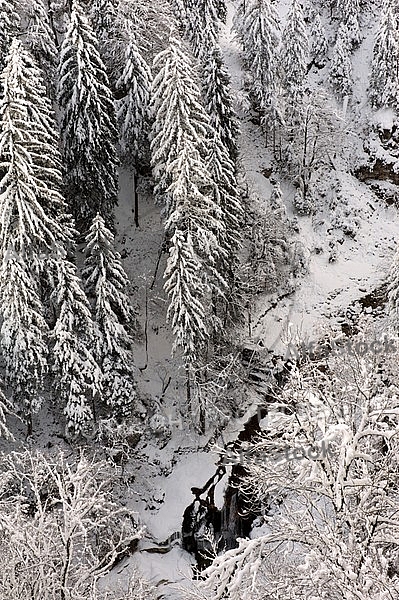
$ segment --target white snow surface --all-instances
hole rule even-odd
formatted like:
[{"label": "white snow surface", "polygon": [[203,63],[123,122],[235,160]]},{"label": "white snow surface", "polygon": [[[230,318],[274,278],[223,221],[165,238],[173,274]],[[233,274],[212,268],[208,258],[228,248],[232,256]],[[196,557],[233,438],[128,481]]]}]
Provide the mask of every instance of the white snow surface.
[{"label": "white snow surface", "polygon": [[[146,538],[140,543],[139,552],[125,562],[120,572],[127,573],[133,565],[138,566],[158,589],[161,598],[179,598],[173,583],[184,581],[183,572],[189,575],[192,558],[175,543],[167,553],[148,552],[148,548],[155,548],[181,529],[184,510],[194,500],[189,487],[201,487],[216,471],[217,454],[210,451],[207,445],[212,435],[200,436],[179,425],[184,403],[183,375],[179,370],[179,360],[170,357],[172,337],[165,321],[167,303],[163,288],[162,274],[165,266],[165,254],[161,259],[155,285],[150,289],[163,233],[160,207],[154,205],[151,195],[142,191],[140,195],[140,227],[136,230],[133,220],[132,178],[128,172],[121,171],[120,205],[118,211],[119,248],[125,255],[124,264],[130,279],[137,287],[133,296],[141,299],[146,286],[148,295],[148,367],[138,375],[140,392],[160,399],[164,382],[171,376],[171,381],[162,399],[162,413],[174,422],[171,439],[162,449],[154,440],[141,445],[142,461],[136,480],[128,494],[128,503],[137,510],[148,531]],[[253,313],[253,339],[284,353],[287,327],[292,323],[292,329],[311,339],[316,339],[323,328],[334,326],[337,316],[349,305],[373,290],[383,282],[392,259],[399,233],[399,221],[396,208],[383,203],[368,186],[340,169],[341,157],[336,157],[336,175],[340,179],[350,210],[361,212],[361,222],[355,240],[343,235],[343,244],[337,243],[339,253],[336,263],[328,262],[328,231],[331,215],[318,212],[314,217],[299,217],[300,231],[297,238],[305,245],[309,259],[309,273],[301,281],[296,293],[265,314],[271,302],[267,297],[258,298]],[[247,109],[243,108],[239,112],[241,127],[240,145],[242,162],[249,185],[263,202],[268,203],[272,187],[262,171],[271,164],[271,156],[265,148],[262,133],[250,120]],[[347,113],[349,137],[353,139],[353,152],[361,147],[361,115],[366,110],[367,76],[376,20],[370,18],[370,24],[363,27],[364,41],[354,55],[355,97]],[[236,99],[243,98],[242,86],[244,78],[238,45],[231,30],[233,5],[229,3],[228,23],[222,30],[221,44]],[[250,410],[241,419],[230,422],[224,435],[225,440],[235,439],[249,415]],[[295,189],[287,181],[281,180],[281,187],[288,214],[293,215],[292,203]],[[143,344],[136,344],[136,362],[139,367],[146,365],[147,360]],[[226,478],[217,487],[217,505],[221,506]],[[387,111],[376,116],[381,124],[389,124],[392,115]],[[140,305],[140,322],[144,326],[144,306]],[[288,2],[283,2],[281,14],[286,15]],[[335,33],[329,29],[328,34],[332,40]],[[325,78],[324,70],[316,79]],[[316,253],[315,248],[323,248],[322,253]],[[241,339],[247,334],[240,332]]]}]

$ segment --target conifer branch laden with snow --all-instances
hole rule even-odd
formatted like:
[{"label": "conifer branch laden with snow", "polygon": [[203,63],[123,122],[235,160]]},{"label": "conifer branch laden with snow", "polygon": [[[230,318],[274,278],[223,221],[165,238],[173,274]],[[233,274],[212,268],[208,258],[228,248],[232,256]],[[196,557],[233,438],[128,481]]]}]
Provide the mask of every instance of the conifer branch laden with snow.
[{"label": "conifer branch laden with snow", "polygon": [[256,106],[260,112],[263,123],[267,129],[274,128],[281,119],[277,96],[278,83],[277,66],[277,51],[280,30],[279,19],[274,4],[269,0],[249,0],[239,4],[234,21],[234,27],[243,46],[245,63],[251,75],[251,90]]},{"label": "conifer branch laden with snow", "polygon": [[120,255],[114,251],[114,237],[98,213],[93,222],[86,239],[85,257],[85,265],[83,273],[87,293],[93,300],[94,304],[93,309],[95,321],[98,328],[96,335],[96,359],[102,370],[103,399],[111,408],[115,415],[131,414],[135,398],[134,365],[132,350],[133,339],[131,333],[135,319],[129,299],[126,293],[128,282],[127,276],[121,263]]},{"label": "conifer branch laden with snow", "polygon": [[67,421],[67,430],[72,433],[81,434],[94,418],[93,409],[94,403],[101,399],[102,390],[101,371],[95,359],[93,352],[95,341],[95,332],[88,301],[81,287],[74,265],[65,259],[58,266],[56,278],[56,285],[51,299],[56,309],[57,320],[51,333],[52,349],[52,371],[54,376],[56,393],[63,406]]},{"label": "conifer branch laden with snow", "polygon": [[125,52],[125,65],[122,73],[116,84],[116,89],[125,95],[117,102],[117,115],[119,123],[122,156],[135,167],[142,158],[148,132],[149,120],[149,106],[152,77],[150,69],[145,60],[140,53],[132,36]]},{"label": "conifer branch laden with snow", "polygon": [[65,167],[65,188],[70,207],[80,228],[88,226],[98,211],[112,228],[114,220],[114,208],[117,202],[117,193],[118,189],[116,144],[117,138],[115,105],[110,91],[108,78],[98,50],[98,43],[87,17],[78,1],[74,0],[69,25],[62,45],[59,70],[58,98],[62,113],[61,127],[63,156]]},{"label": "conifer branch laden with snow", "polygon": [[12,240],[14,250],[24,257],[29,257],[32,267],[40,272],[40,254],[55,255],[62,255],[64,246],[70,243],[73,235],[73,229],[65,214],[65,204],[59,190],[61,184],[60,163],[54,119],[40,74],[31,57],[16,39],[12,44],[5,68],[1,77],[4,93],[0,103],[0,163],[4,174],[0,184],[2,191],[0,197],[0,251],[3,255]]},{"label": "conifer branch laden with snow", "polygon": [[330,66],[330,75],[329,73],[330,82],[340,98],[343,98],[352,94],[353,82],[353,78],[348,29],[345,23],[341,23],[337,35]]},{"label": "conifer branch laden with snow", "polygon": [[398,97],[399,77],[397,65],[399,58],[399,45],[398,22],[397,16],[392,5],[392,0],[384,0],[384,4],[382,9],[379,27],[376,36],[373,51],[373,56],[371,70],[369,94],[372,105],[376,108],[392,108],[397,111],[398,105]]},{"label": "conifer branch laden with snow", "polygon": [[20,16],[17,10],[15,0],[0,0],[0,13],[1,17],[0,22],[0,70],[4,68],[12,39],[16,36],[20,28]]},{"label": "conifer branch laden with snow", "polygon": [[52,97],[55,95],[55,76],[58,59],[58,51],[57,46],[58,42],[55,32],[52,28],[50,21],[48,4],[46,0],[31,0],[23,4],[24,13],[24,17],[27,21],[26,43],[30,51],[41,68],[43,75],[46,79],[46,83]]},{"label": "conifer branch laden with snow", "polygon": [[229,153],[230,160],[235,163],[238,157],[238,140],[239,130],[237,118],[234,112],[230,86],[230,78],[224,65],[220,46],[210,46],[204,57],[204,63],[202,76],[203,86],[204,105],[210,118],[210,125],[220,139],[220,142],[225,146]]},{"label": "conifer branch laden with snow", "polygon": [[0,313],[2,321],[0,332],[0,345],[5,361],[6,370],[5,377],[6,382],[12,389],[11,401],[14,408],[27,425],[27,434],[32,435],[32,417],[42,406],[45,377],[48,369],[47,365],[48,351],[47,343],[48,335],[48,328],[43,315],[43,310],[39,297],[39,291],[30,267],[17,253],[11,245],[3,257],[0,272]]},{"label": "conifer branch laden with snow", "polygon": [[304,81],[307,71],[307,66],[309,50],[309,41],[302,6],[300,0],[293,0],[287,18],[287,22],[282,35],[282,43],[280,64],[282,81],[287,95],[293,103],[297,102],[302,94]]}]

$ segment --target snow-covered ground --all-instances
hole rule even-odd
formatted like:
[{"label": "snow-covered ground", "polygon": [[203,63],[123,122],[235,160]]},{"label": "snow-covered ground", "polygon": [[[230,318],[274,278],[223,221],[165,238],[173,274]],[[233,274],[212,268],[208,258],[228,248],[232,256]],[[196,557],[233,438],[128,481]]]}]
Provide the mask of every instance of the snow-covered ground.
[{"label": "snow-covered ground", "polygon": [[[164,445],[150,439],[140,445],[141,463],[137,471],[134,487],[127,492],[127,502],[138,511],[147,528],[147,535],[142,541],[136,554],[122,563],[114,577],[122,578],[137,565],[157,588],[161,598],[178,598],[174,583],[184,581],[191,571],[192,557],[180,548],[178,540],[170,541],[171,536],[180,532],[184,510],[194,500],[189,488],[202,485],[215,473],[218,456],[206,447],[211,435],[201,436],[186,426],[188,416],[184,414],[184,391],[177,360],[170,358],[172,341],[170,332],[165,324],[166,300],[162,287],[162,276],[166,256],[161,256],[157,277],[153,280],[163,233],[159,207],[155,206],[150,195],[145,193],[140,197],[140,227],[136,229],[133,222],[132,201],[132,181],[128,172],[122,172],[120,202],[118,217],[119,242],[129,277],[137,285],[136,298],[143,297],[143,289],[147,290],[147,326],[145,307],[141,306],[141,323],[149,345],[137,344],[137,365],[145,367],[139,374],[139,387],[141,392],[156,399],[154,413],[161,414],[172,429],[172,436]],[[340,169],[342,162],[338,157],[335,176],[339,178],[350,215],[361,214],[360,226],[354,239],[343,235],[337,244],[338,254],[336,262],[329,262],[330,228],[334,215],[326,209],[311,217],[299,217],[299,232],[296,237],[305,247],[308,258],[308,274],[301,279],[297,291],[270,310],[266,310],[270,303],[267,297],[259,297],[253,310],[253,340],[282,353],[286,345],[287,329],[309,339],[317,339],[323,327],[333,328],[344,309],[379,286],[384,280],[399,237],[399,222],[396,208],[385,204],[375,196],[370,187]],[[252,123],[247,110],[243,108],[239,113],[241,127],[240,146],[242,166],[250,189],[264,202],[268,202],[272,189],[269,179],[261,173],[272,161],[259,128]],[[360,130],[364,113],[369,60],[374,32],[374,20],[363,27],[365,39],[353,57],[355,80],[354,100],[345,117],[352,148],[361,147]],[[231,28],[234,5],[229,3],[228,21],[222,32],[221,44],[236,98],[242,98],[244,75],[240,58],[240,50]],[[288,214],[292,216],[294,187],[283,179],[281,185]],[[235,439],[251,410],[244,417],[229,424],[224,439]],[[227,477],[217,487],[217,505],[222,505],[224,488]],[[281,4],[282,19],[287,11],[287,1]],[[162,546],[169,539],[169,546]]]}]

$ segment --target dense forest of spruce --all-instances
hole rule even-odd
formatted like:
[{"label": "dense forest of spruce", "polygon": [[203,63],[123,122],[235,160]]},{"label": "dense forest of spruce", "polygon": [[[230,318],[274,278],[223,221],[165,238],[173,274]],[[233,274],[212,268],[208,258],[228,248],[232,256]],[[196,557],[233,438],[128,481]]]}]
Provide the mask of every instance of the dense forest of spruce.
[{"label": "dense forest of spruce", "polygon": [[[389,248],[385,231],[375,232],[398,208],[399,3],[391,0],[0,0],[0,600],[149,600],[157,598],[225,600],[395,600],[399,591],[399,252],[390,254],[365,293],[364,284],[310,345],[315,336],[290,326],[297,294],[319,257],[323,274],[344,272],[348,254],[359,252],[361,235]],[[191,487],[195,499],[188,511],[197,564],[190,555],[193,543],[181,542],[178,555],[194,568],[165,590],[132,560],[150,539],[161,556],[166,542],[157,542],[145,519],[164,503],[165,492],[154,487],[177,470],[184,445],[186,454],[213,454],[217,480],[228,477],[226,498],[237,498],[236,520],[251,515],[251,533],[228,542],[215,524],[214,486],[206,501],[200,498],[205,488]],[[287,328],[273,345],[263,338],[258,325],[285,302],[288,307]],[[150,204],[162,226],[156,252],[150,246],[150,229],[146,220]],[[163,366],[148,353],[150,344],[168,347]],[[175,410],[179,396],[178,428],[162,414],[168,402]],[[248,435],[236,437],[247,416],[260,416]],[[150,277],[133,258],[144,257],[152,264]],[[252,167],[264,187],[256,188],[249,175]],[[238,48],[239,65],[232,68],[232,45]],[[128,198],[122,192],[121,179],[129,174]],[[156,368],[162,392],[152,394]],[[130,220],[126,230],[121,209],[127,205]],[[183,490],[175,489],[175,502],[179,505]],[[383,217],[371,224],[372,212]],[[137,497],[146,508],[139,514]],[[158,325],[151,321],[156,306]]]}]

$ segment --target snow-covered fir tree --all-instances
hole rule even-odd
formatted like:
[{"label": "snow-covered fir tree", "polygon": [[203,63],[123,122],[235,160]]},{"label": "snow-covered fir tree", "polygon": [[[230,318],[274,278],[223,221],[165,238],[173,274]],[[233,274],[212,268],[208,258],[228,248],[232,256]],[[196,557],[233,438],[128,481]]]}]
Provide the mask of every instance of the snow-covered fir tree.
[{"label": "snow-covered fir tree", "polygon": [[328,47],[328,43],[324,26],[322,24],[319,13],[315,13],[312,21],[311,32],[311,56],[316,65],[321,67],[325,65],[327,59]]},{"label": "snow-covered fir tree", "polygon": [[286,92],[290,99],[294,101],[302,93],[304,80],[306,75],[309,51],[309,41],[302,6],[300,0],[293,0],[287,18],[287,22],[282,35],[281,60],[280,64],[282,81]]},{"label": "snow-covered fir tree", "polygon": [[[225,262],[227,251],[223,244],[223,240],[226,234],[226,225],[223,221],[223,213],[215,187],[218,182],[213,182],[208,165],[201,158],[199,153],[191,143],[187,143],[183,147],[179,157],[170,165],[171,183],[167,191],[170,198],[173,209],[165,222],[165,228],[168,239],[181,241],[173,235],[176,230],[190,233],[190,242],[193,246],[198,259],[202,265],[201,277],[203,282],[203,291],[204,303],[209,291],[213,297],[210,305],[213,310],[208,312],[210,330],[219,329],[220,325],[216,310],[217,302],[224,299],[228,287],[225,268]],[[168,262],[166,271],[170,270]],[[187,280],[186,285],[191,285]]]},{"label": "snow-covered fir tree", "polygon": [[[54,278],[67,267],[65,259],[68,249],[73,246],[74,231],[70,216],[66,212],[64,199],[60,192],[61,182],[61,170],[57,128],[41,75],[32,58],[19,41],[14,40],[1,78],[4,94],[0,102],[0,160],[3,171],[0,200],[0,255],[7,262],[3,265],[4,275],[19,288],[5,292],[11,303],[13,297],[31,298],[32,314],[25,320],[16,316],[23,311],[23,306],[15,308],[15,323],[10,343],[16,344],[32,335],[37,335],[37,350],[34,341],[31,342],[32,356],[25,359],[30,366],[33,360],[38,360],[36,375],[38,389],[40,388],[45,370],[43,333],[45,329],[43,302],[50,302],[49,294]],[[31,406],[36,404],[33,384],[26,387],[31,392]],[[15,379],[13,386],[18,396],[23,386]],[[24,371],[16,369],[13,377],[25,376]],[[21,350],[15,349],[15,354],[30,351],[21,344]],[[5,326],[11,331],[11,324],[4,318]],[[24,327],[32,328],[30,335],[25,331]],[[29,409],[27,415],[29,426],[31,422]],[[8,283],[2,279],[1,285]],[[3,304],[3,313],[7,307]]]},{"label": "snow-covered fir tree", "polygon": [[24,4],[25,9],[24,13],[24,17],[27,21],[26,40],[27,45],[30,51],[41,68],[43,75],[46,79],[46,84],[52,95],[55,94],[55,75],[58,58],[57,41],[55,32],[51,24],[49,16],[49,8],[47,0],[30,0],[30,2]]},{"label": "snow-covered fir tree", "polygon": [[52,347],[52,371],[54,376],[56,397],[62,403],[67,420],[66,426],[69,432],[79,434],[88,426],[94,417],[93,410],[96,401],[101,399],[102,386],[101,381],[101,371],[94,357],[95,333],[89,303],[83,290],[74,265],[65,259],[59,265],[55,287],[52,300],[56,311],[56,323],[51,333]]},{"label": "snow-covered fir tree", "polygon": [[205,107],[210,118],[210,125],[227,149],[231,160],[235,162],[238,156],[237,140],[239,132],[237,119],[233,109],[230,85],[230,79],[223,61],[221,51],[219,46],[215,46],[210,48],[205,58],[203,70],[203,94]]},{"label": "snow-covered fir tree", "polygon": [[109,226],[113,225],[118,186],[116,142],[117,138],[115,105],[109,87],[108,78],[98,50],[98,43],[88,20],[79,2],[73,0],[69,25],[62,45],[59,70],[59,99],[62,115],[61,123],[63,156],[65,168],[65,188],[68,200],[79,228],[87,227],[98,211],[103,216]]},{"label": "snow-covered fir tree", "polygon": [[[222,212],[213,192],[214,184],[208,167],[209,153],[207,142],[211,132],[207,115],[200,101],[200,92],[188,57],[178,39],[171,38],[169,47],[156,57],[155,66],[158,72],[154,80],[152,108],[154,117],[152,148],[152,163],[157,184],[155,189],[158,197],[166,201],[166,212],[165,230],[171,245],[170,254],[166,271],[166,288],[171,298],[169,314],[179,347],[185,337],[184,329],[185,323],[177,315],[182,314],[181,305],[175,302],[188,300],[191,292],[197,299],[192,308],[186,307],[187,314],[198,306],[198,274],[194,277],[197,269],[193,267],[185,282],[182,262],[187,254],[192,263],[202,264],[201,274],[203,302],[210,291],[213,297],[221,297],[228,286],[222,272],[222,259],[226,252],[219,242],[226,228],[222,220]],[[186,286],[188,292],[183,294],[172,289],[175,284]],[[186,359],[193,346],[191,342],[184,345],[183,349]],[[197,320],[189,319],[193,326],[203,321],[202,316]],[[179,334],[176,329],[177,325],[182,328]],[[189,289],[195,283],[195,290]]]},{"label": "snow-covered fir tree", "polygon": [[186,18],[185,28],[186,36],[191,45],[194,56],[202,62],[204,59],[204,55],[210,47],[214,47],[218,41],[219,30],[218,15],[218,3],[214,0],[199,0],[196,2],[186,2],[185,12]]},{"label": "snow-covered fir tree", "polygon": [[192,239],[189,230],[184,231],[176,227],[171,240],[168,262],[164,275],[166,281],[164,287],[170,298],[168,314],[174,336],[174,350],[181,349],[186,365],[191,364],[200,357],[209,336],[204,298],[204,284],[202,274],[202,265],[195,252]]},{"label": "snow-covered fir tree", "polygon": [[109,32],[112,31],[117,12],[117,0],[93,0],[90,7],[90,15],[93,28],[100,45],[104,44],[105,45],[108,40]]},{"label": "snow-covered fir tree", "polygon": [[86,239],[85,257],[85,264],[83,275],[88,296],[93,299],[93,308],[94,316],[98,329],[96,343],[96,359],[102,371],[103,399],[111,408],[115,415],[130,414],[135,397],[134,366],[132,350],[132,324],[135,320],[132,307],[126,292],[128,284],[127,276],[122,265],[120,256],[114,249],[114,236],[106,226],[102,217],[98,214],[94,219]]},{"label": "snow-covered fir tree", "polygon": [[90,6],[88,13],[98,44],[98,48],[102,60],[106,68],[108,78],[112,89],[120,73],[122,45],[122,41],[125,25],[119,18],[118,5],[118,0],[93,0]]},{"label": "snow-covered fir tree", "polygon": [[5,395],[3,391],[0,386],[0,437],[13,440],[14,438],[9,428],[7,423],[7,419],[8,415],[13,412],[13,408],[12,403]]},{"label": "snow-covered fir tree", "polygon": [[370,81],[369,95],[373,106],[378,109],[384,107],[389,107],[397,110],[398,102],[399,72],[398,74],[399,48],[398,21],[392,5],[392,0],[385,0],[374,45]]},{"label": "snow-covered fir tree", "polygon": [[201,103],[201,97],[197,82],[197,76],[192,65],[188,54],[181,41],[175,37],[171,37],[167,48],[156,56],[154,63],[154,71],[155,75],[152,88],[151,113],[153,118],[152,137],[151,145],[153,172],[156,183],[155,190],[155,195],[167,203],[166,213],[169,214],[172,208],[166,191],[171,183],[170,166],[180,155],[183,148],[190,144],[204,159],[207,155],[208,151],[205,139],[210,135],[209,120]]},{"label": "snow-covered fir tree", "polygon": [[12,390],[11,400],[13,407],[27,425],[27,434],[32,435],[32,417],[40,409],[43,398],[44,379],[47,372],[47,357],[48,353],[47,340],[48,329],[43,314],[43,308],[39,298],[39,291],[30,263],[23,258],[11,242],[2,258],[0,270],[0,306],[1,328],[0,345],[5,363],[5,380]]},{"label": "snow-covered fir tree", "polygon": [[135,166],[144,155],[145,143],[148,132],[149,116],[149,104],[152,79],[150,68],[140,52],[133,37],[133,30],[125,54],[125,65],[121,76],[116,84],[116,88],[120,97],[117,104],[117,114],[119,125],[121,151],[125,160]]},{"label": "snow-covered fir tree", "polygon": [[[275,6],[270,0],[250,0],[247,4],[243,3],[239,11],[241,15],[242,24],[237,25],[238,33],[243,45],[245,62],[251,75],[252,83],[251,90],[255,103],[263,118],[267,127],[273,127],[279,118],[277,107],[277,75],[276,71],[277,57],[277,50],[279,39],[279,21]],[[235,23],[239,23],[238,16]]]},{"label": "snow-covered fir tree", "polygon": [[348,36],[348,31],[347,26],[342,22],[339,27],[331,61],[329,77],[331,83],[339,97],[351,96],[353,84],[352,66],[350,52],[350,46]]},{"label": "snow-covered fir tree", "polygon": [[360,0],[337,0],[336,11],[339,18],[344,22],[348,29],[348,39],[351,45],[355,46],[359,44],[360,40],[360,29],[359,25],[360,9]]},{"label": "snow-covered fir tree", "polygon": [[214,184],[214,194],[216,203],[221,211],[221,217],[224,227],[219,234],[219,242],[222,249],[221,257],[224,267],[220,269],[230,281],[233,281],[239,258],[239,250],[241,246],[241,235],[243,220],[243,207],[240,200],[238,186],[235,174],[235,164],[229,155],[228,150],[225,145],[221,142],[219,135],[216,131],[214,137],[210,144],[209,171],[212,177]]},{"label": "snow-covered fir tree", "polygon": [[239,304],[238,293],[239,282],[237,278],[240,250],[242,243],[242,231],[244,219],[244,212],[235,173],[235,164],[231,158],[227,148],[221,141],[219,136],[215,131],[215,136],[210,145],[209,170],[214,182],[214,199],[217,206],[220,210],[220,217],[224,227],[218,230],[218,243],[221,249],[218,254],[218,272],[224,277],[219,281],[220,289],[214,297],[214,308],[213,327],[217,330],[221,326],[225,326],[228,320],[232,323],[238,319],[241,308]]},{"label": "snow-covered fir tree", "polygon": [[23,257],[29,257],[30,266],[40,273],[42,255],[57,258],[65,253],[65,247],[70,243],[73,236],[73,230],[70,219],[65,212],[65,203],[60,192],[61,178],[57,130],[50,102],[47,98],[44,84],[39,71],[29,53],[23,49],[21,42],[14,40],[11,46],[6,65],[1,77],[1,84],[4,92],[0,104],[0,159],[3,177],[0,184],[2,192],[0,198],[0,254],[6,252],[11,240],[15,250]]},{"label": "snow-covered fir tree", "polygon": [[18,32],[20,25],[20,17],[16,5],[15,0],[0,0],[0,69],[3,69],[12,39]]}]

